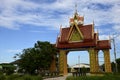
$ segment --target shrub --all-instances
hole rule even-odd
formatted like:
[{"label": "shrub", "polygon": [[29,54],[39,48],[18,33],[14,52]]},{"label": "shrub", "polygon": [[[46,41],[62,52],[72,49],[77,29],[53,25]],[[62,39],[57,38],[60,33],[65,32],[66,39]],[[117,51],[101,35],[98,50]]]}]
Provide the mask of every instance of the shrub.
[{"label": "shrub", "polygon": [[35,76],[32,75],[27,75],[21,76],[17,74],[12,74],[14,75],[0,75],[0,80],[43,80],[43,79],[40,75],[38,76],[33,75]]},{"label": "shrub", "polygon": [[14,68],[9,68],[4,72],[8,75],[10,75],[14,73]]},{"label": "shrub", "polygon": [[21,78],[24,80],[32,80],[32,77],[29,75],[25,75]]},{"label": "shrub", "polygon": [[19,78],[20,76],[17,74],[11,74],[13,75],[9,75],[7,78],[7,80],[15,80]]},{"label": "shrub", "polygon": [[40,76],[35,76],[33,80],[43,80],[42,76],[38,75]]},{"label": "shrub", "polygon": [[28,75],[24,75],[21,80],[43,80],[41,76],[36,76]]},{"label": "shrub", "polygon": [[6,77],[4,75],[0,75],[0,80],[6,80]]}]

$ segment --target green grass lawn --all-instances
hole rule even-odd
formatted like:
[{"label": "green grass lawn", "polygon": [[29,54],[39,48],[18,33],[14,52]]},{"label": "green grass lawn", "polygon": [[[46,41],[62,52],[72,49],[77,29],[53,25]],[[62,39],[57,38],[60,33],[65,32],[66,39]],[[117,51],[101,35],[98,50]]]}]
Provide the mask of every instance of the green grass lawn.
[{"label": "green grass lawn", "polygon": [[66,80],[120,80],[120,75],[118,74],[114,75],[116,74],[107,74],[103,76],[82,76],[78,77],[80,76],[76,77],[70,76],[69,77],[68,76]]},{"label": "green grass lawn", "polygon": [[6,75],[8,76],[2,75],[0,75],[0,80],[43,80],[41,76],[37,76],[29,75],[24,75],[20,76],[20,75],[13,74],[11,75]]},{"label": "green grass lawn", "polygon": [[[78,77],[80,76],[76,77],[70,76],[65,79],[68,80],[120,80],[120,74],[106,74],[103,76],[82,76]],[[31,75],[24,75],[20,76],[22,75],[12,74],[14,75],[6,75],[8,76],[4,75],[0,75],[0,80],[42,80],[44,79],[40,76],[37,76],[33,75],[35,76]]]}]

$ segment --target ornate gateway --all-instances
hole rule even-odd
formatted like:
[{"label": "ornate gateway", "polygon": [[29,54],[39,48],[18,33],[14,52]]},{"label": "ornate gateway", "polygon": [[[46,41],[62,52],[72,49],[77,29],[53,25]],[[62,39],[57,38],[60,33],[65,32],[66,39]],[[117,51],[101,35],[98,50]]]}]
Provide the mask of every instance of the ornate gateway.
[{"label": "ornate gateway", "polygon": [[98,33],[99,32],[95,33],[94,28],[94,23],[92,24],[84,25],[84,17],[79,15],[78,16],[77,9],[75,13],[74,12],[74,17],[72,18],[70,18],[70,26],[65,28],[61,28],[59,37],[57,39],[56,46],[59,50],[59,67],[60,75],[67,75],[68,71],[67,73],[67,53],[70,51],[75,50],[79,51],[78,50],[82,51],[80,50],[87,50],[89,52],[90,64],[90,72],[95,74],[99,72],[98,55],[99,50],[102,50],[104,54],[105,71],[106,72],[111,72],[111,71],[110,54],[109,49],[111,49],[110,40],[99,40],[99,35]]}]

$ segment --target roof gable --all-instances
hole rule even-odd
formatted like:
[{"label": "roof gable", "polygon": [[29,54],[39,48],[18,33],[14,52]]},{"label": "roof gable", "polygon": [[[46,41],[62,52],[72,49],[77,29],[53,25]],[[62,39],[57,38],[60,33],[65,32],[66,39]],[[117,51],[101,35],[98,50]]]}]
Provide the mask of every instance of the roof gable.
[{"label": "roof gable", "polygon": [[77,29],[74,27],[70,36],[69,41],[70,42],[79,42],[83,40]]},{"label": "roof gable", "polygon": [[62,28],[59,41],[62,42],[66,42],[67,40],[67,38],[70,28]]},{"label": "roof gable", "polygon": [[75,22],[70,28],[67,38],[67,41],[74,42],[74,41],[77,42],[75,41],[80,42],[82,39],[83,41],[83,36],[77,24]]},{"label": "roof gable", "polygon": [[79,28],[84,37],[84,40],[90,40],[94,38],[93,35],[94,33],[92,28],[92,24],[89,25],[79,26]]},{"label": "roof gable", "polygon": [[[81,38],[84,42],[84,40],[87,41],[88,39],[88,41],[93,39],[95,38],[91,35],[93,34],[92,29],[92,24],[88,25],[80,26],[75,27],[75,25],[70,27],[64,28],[62,28],[60,34],[61,32],[59,42],[66,42],[70,41],[72,37],[75,37],[73,35],[75,34],[72,34],[76,32],[76,35],[75,36],[79,35],[80,36],[76,39],[71,41],[81,40]],[[82,36],[81,37],[81,35],[82,35]]]}]

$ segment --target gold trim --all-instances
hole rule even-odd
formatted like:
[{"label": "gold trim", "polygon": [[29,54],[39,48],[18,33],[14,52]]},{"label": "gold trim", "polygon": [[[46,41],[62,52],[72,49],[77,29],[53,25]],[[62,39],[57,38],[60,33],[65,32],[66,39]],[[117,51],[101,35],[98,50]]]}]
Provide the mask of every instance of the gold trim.
[{"label": "gold trim", "polygon": [[74,22],[72,26],[71,25],[70,30],[68,34],[67,40],[69,41],[69,39],[70,39],[72,34],[73,34],[72,32],[73,30],[74,25],[75,27],[80,35],[80,36],[82,39],[82,41],[84,37],[83,36],[83,35],[79,29],[76,22]]}]

